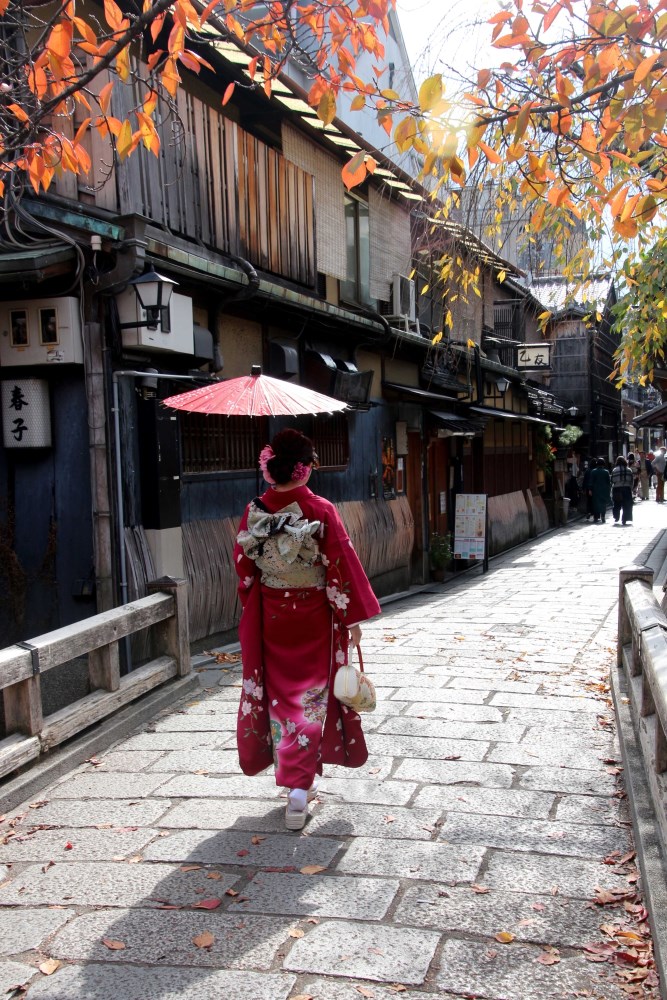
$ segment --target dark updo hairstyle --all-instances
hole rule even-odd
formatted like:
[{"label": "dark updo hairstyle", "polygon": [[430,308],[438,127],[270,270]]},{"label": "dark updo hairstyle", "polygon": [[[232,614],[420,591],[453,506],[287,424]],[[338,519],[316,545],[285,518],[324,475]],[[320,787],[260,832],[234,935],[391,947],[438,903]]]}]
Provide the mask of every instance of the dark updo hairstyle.
[{"label": "dark updo hairstyle", "polygon": [[616,460],[616,466],[622,468],[626,467],[627,463],[626,459],[622,456],[618,456]]},{"label": "dark updo hairstyle", "polygon": [[275,435],[271,442],[271,447],[275,456],[267,461],[267,470],[278,485],[284,485],[290,482],[296,465],[300,462],[305,466],[310,466],[315,461],[316,455],[313,443],[309,438],[299,431],[294,429],[286,429]]}]

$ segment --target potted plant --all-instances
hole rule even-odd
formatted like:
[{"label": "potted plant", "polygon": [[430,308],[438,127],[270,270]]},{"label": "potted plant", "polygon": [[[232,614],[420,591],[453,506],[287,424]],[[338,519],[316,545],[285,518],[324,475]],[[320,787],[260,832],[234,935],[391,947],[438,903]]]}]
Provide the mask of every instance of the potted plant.
[{"label": "potted plant", "polygon": [[449,564],[452,555],[449,534],[441,534],[435,531],[431,536],[429,546],[429,562],[433,578],[440,581],[444,579],[445,570]]}]

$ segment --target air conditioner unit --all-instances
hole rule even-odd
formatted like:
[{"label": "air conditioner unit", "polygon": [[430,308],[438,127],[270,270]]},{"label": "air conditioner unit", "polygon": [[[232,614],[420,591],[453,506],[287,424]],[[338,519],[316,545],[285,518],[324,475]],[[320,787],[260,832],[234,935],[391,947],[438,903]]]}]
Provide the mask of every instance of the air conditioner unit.
[{"label": "air conditioner unit", "polygon": [[414,323],[416,319],[415,296],[415,282],[408,277],[398,274],[393,274],[392,303],[392,310],[394,315],[407,318],[409,322]]},{"label": "air conditioner unit", "polygon": [[79,299],[75,297],[47,298],[0,303],[0,367],[35,365],[83,364],[83,349]]},{"label": "air conditioner unit", "polygon": [[[154,329],[149,329],[146,325],[146,312],[141,306],[133,288],[129,285],[116,299],[121,328],[123,347],[152,352],[169,352],[190,355],[195,355],[193,306],[191,297],[173,292],[170,299],[169,308],[163,312],[163,321]],[[128,328],[123,328],[123,324],[128,324]]]}]

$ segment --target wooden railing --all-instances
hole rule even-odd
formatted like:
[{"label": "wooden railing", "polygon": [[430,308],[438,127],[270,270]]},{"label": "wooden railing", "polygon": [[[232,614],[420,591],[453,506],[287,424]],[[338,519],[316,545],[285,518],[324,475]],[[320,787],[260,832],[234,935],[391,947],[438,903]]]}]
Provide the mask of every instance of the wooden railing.
[{"label": "wooden railing", "polygon": [[[187,675],[191,669],[189,641],[186,581],[165,578],[149,584],[149,596],[21,643],[0,650],[0,682],[4,703],[6,738],[0,741],[0,777],[13,771],[107,716],[116,710],[170,679]],[[43,673],[87,654],[91,694],[47,716],[43,717],[40,678]],[[139,631],[152,628],[157,657],[124,676],[120,675],[119,642]]]},{"label": "wooden railing", "polygon": [[636,733],[642,754],[644,775],[658,821],[663,846],[667,847],[667,616],[656,598],[653,587],[653,571],[650,567],[634,565],[620,571],[619,588],[619,610],[617,664],[625,676],[629,704]]}]

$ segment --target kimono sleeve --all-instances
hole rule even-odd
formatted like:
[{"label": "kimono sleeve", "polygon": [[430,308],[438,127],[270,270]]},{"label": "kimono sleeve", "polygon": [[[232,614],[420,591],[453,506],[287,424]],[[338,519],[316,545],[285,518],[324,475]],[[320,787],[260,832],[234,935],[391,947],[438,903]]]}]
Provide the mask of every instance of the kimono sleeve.
[{"label": "kimono sleeve", "polygon": [[[244,608],[248,598],[250,589],[258,576],[259,572],[255,562],[246,555],[243,549],[237,540],[234,547],[233,553],[234,567],[239,578],[238,587],[239,600]],[[247,529],[248,517],[248,508],[246,508],[239,525],[239,532]]]},{"label": "kimono sleeve", "polygon": [[326,570],[326,593],[336,619],[345,625],[350,626],[379,614],[381,609],[373,590],[336,509],[332,504],[328,510],[325,525],[324,536],[320,543],[320,550]]}]

